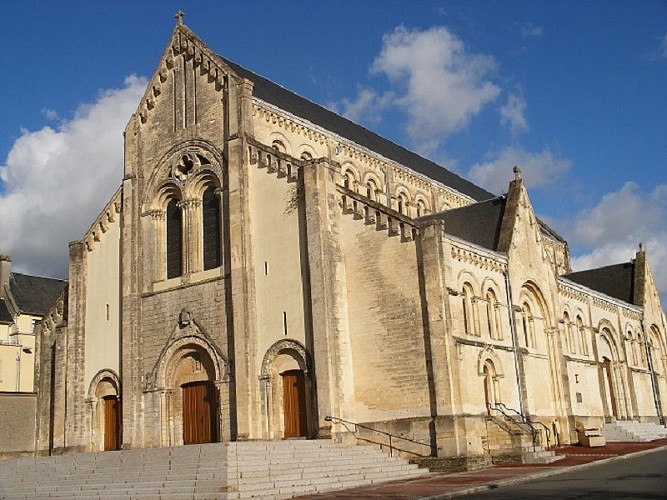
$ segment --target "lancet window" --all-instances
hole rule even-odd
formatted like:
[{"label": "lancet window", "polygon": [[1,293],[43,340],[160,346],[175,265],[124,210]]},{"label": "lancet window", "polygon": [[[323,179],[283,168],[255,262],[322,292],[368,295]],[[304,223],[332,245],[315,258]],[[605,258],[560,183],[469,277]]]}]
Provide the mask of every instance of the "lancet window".
[{"label": "lancet window", "polygon": [[580,346],[581,346],[581,350],[584,355],[588,356],[589,352],[587,338],[586,340],[586,335],[585,328],[583,324],[583,321],[580,316],[577,316],[577,328]]},{"label": "lancet window", "polygon": [[214,186],[209,186],[204,192],[202,200],[202,234],[203,242],[202,246],[203,252],[203,269],[206,270],[215,268],[220,266],[222,253],[221,244],[221,219],[220,200]]},{"label": "lancet window", "polygon": [[535,319],[532,312],[530,305],[525,301],[522,306],[522,312],[521,316],[525,347],[534,348],[536,347],[535,324]]},{"label": "lancet window", "polygon": [[175,278],[221,267],[223,258],[222,239],[222,207],[220,183],[221,170],[201,153],[190,151],[177,155],[175,162],[170,165],[167,180],[157,189],[149,211],[152,219],[152,238],[155,254],[153,275],[156,282]]},{"label": "lancet window", "polygon": [[169,279],[181,276],[183,272],[183,227],[181,210],[179,202],[174,198],[171,198],[167,204],[166,213],[166,261],[167,279]]},{"label": "lancet window", "polygon": [[466,282],[463,286],[461,294],[463,311],[464,329],[465,333],[470,334],[476,334],[475,330],[474,297],[472,286]]},{"label": "lancet window", "polygon": [[497,340],[503,340],[503,334],[500,321],[500,317],[499,304],[495,293],[490,287],[486,293],[486,316],[487,326],[490,338]]}]

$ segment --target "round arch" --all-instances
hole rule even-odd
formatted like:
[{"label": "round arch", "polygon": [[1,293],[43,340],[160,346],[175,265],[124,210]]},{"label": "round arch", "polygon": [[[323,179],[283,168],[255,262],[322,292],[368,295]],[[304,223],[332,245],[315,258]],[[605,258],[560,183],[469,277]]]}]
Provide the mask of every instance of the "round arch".
[{"label": "round arch", "polygon": [[311,436],[314,432],[312,421],[315,414],[313,407],[314,403],[312,377],[312,361],[309,353],[301,343],[293,339],[281,339],[273,344],[266,352],[263,357],[259,376],[262,395],[262,409],[264,425],[263,429],[264,439],[275,439]]},{"label": "round arch", "polygon": [[188,312],[184,310],[179,314],[179,324],[160,354],[152,370],[147,376],[145,390],[154,395],[153,403],[160,408],[159,441],[164,446],[174,446],[189,444],[223,441],[231,439],[231,428],[229,396],[229,366],[225,357],[193,320]]},{"label": "round arch", "polygon": [[89,428],[92,451],[112,451],[120,449],[122,440],[121,431],[121,388],[120,379],[115,371],[110,369],[102,369],[96,373],[89,384],[87,402],[89,406],[89,413],[90,423]]}]

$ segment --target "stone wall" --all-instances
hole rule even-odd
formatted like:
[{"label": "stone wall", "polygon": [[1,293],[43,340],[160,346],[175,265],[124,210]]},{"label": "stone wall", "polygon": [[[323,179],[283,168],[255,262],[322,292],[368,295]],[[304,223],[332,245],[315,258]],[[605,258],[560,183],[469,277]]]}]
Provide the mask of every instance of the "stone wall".
[{"label": "stone wall", "polygon": [[37,398],[35,393],[14,393],[0,392],[0,429],[0,459],[11,458],[22,456],[30,456],[34,454],[35,443],[36,406]]}]

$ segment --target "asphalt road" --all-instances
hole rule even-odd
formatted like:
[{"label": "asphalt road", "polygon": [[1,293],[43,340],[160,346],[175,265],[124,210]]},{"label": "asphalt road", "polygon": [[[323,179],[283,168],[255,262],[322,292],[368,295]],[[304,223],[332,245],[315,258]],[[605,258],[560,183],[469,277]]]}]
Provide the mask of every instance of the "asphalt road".
[{"label": "asphalt road", "polygon": [[518,499],[522,500],[545,499],[586,499],[590,500],[605,499],[667,499],[667,449],[641,456],[628,458],[560,474],[526,483],[502,487],[488,492],[476,493],[471,497],[486,499]]}]

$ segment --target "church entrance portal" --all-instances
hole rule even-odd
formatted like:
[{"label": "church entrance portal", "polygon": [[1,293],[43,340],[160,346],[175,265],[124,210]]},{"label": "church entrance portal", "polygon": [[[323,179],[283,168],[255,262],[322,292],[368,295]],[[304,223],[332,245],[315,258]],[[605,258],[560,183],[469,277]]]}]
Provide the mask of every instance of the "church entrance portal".
[{"label": "church entrance portal", "polygon": [[183,428],[183,444],[197,444],[208,443],[217,441],[215,410],[217,407],[215,395],[215,388],[210,381],[200,381],[184,384],[182,388]]},{"label": "church entrance portal", "polygon": [[611,407],[612,416],[619,419],[619,415],[617,406],[615,386],[613,379],[613,374],[611,360],[605,357],[603,360],[602,369],[604,373],[608,394],[609,400]]},{"label": "church entrance portal", "polygon": [[284,438],[302,437],[307,435],[305,390],[304,375],[303,371],[299,370],[291,370],[281,374],[283,379],[283,397],[284,419]]}]

